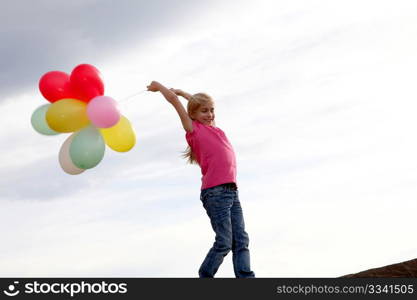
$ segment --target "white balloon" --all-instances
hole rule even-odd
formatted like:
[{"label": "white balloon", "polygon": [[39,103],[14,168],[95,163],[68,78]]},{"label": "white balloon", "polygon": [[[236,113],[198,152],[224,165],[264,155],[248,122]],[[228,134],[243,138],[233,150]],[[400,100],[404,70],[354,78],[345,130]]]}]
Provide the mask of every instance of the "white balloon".
[{"label": "white balloon", "polygon": [[67,138],[61,147],[59,154],[59,162],[63,170],[68,174],[72,175],[76,175],[81,173],[85,171],[84,169],[81,169],[74,165],[74,164],[71,159],[69,150],[73,137],[74,139],[75,133],[73,133]]}]

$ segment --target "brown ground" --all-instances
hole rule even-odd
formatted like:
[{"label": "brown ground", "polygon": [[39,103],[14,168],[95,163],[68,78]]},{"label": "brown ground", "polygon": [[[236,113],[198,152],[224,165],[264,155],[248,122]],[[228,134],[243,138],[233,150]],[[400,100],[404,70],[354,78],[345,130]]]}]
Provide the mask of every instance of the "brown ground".
[{"label": "brown ground", "polygon": [[341,277],[348,278],[371,277],[417,277],[417,259],[407,261],[403,262],[382,267],[378,268],[371,269],[357,273],[343,276]]}]

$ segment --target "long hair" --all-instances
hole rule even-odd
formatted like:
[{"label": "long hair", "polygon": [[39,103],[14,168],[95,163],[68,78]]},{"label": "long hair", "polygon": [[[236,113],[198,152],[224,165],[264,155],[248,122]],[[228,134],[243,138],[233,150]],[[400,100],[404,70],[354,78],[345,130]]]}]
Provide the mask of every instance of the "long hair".
[{"label": "long hair", "polygon": [[[188,99],[187,108],[187,112],[190,118],[193,120],[192,114],[193,115],[200,107],[200,106],[208,104],[214,104],[213,100],[208,94],[204,93],[198,93],[193,95]],[[184,158],[188,160],[186,161],[191,164],[198,164],[198,162],[190,146],[188,146],[183,155]]]}]

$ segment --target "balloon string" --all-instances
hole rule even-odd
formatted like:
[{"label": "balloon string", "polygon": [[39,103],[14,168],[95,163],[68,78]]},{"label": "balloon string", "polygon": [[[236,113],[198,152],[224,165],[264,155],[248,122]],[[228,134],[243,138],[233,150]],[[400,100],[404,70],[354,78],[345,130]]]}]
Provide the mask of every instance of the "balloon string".
[{"label": "balloon string", "polygon": [[123,98],[117,102],[120,102],[118,103],[125,102],[127,100],[128,100],[147,91],[147,89],[140,91],[135,93]]}]

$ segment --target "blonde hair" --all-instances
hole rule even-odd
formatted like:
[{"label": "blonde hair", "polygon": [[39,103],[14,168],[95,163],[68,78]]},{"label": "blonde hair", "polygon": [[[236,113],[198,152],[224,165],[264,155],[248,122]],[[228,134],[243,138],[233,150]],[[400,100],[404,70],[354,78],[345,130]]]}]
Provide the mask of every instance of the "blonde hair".
[{"label": "blonde hair", "polygon": [[[212,104],[213,106],[214,102],[213,100],[208,94],[204,93],[198,93],[188,97],[187,110],[187,112],[190,118],[193,119],[192,116],[202,105]],[[183,155],[184,158],[187,159],[188,163],[193,164],[198,164],[198,162],[190,146],[188,146]]]}]

